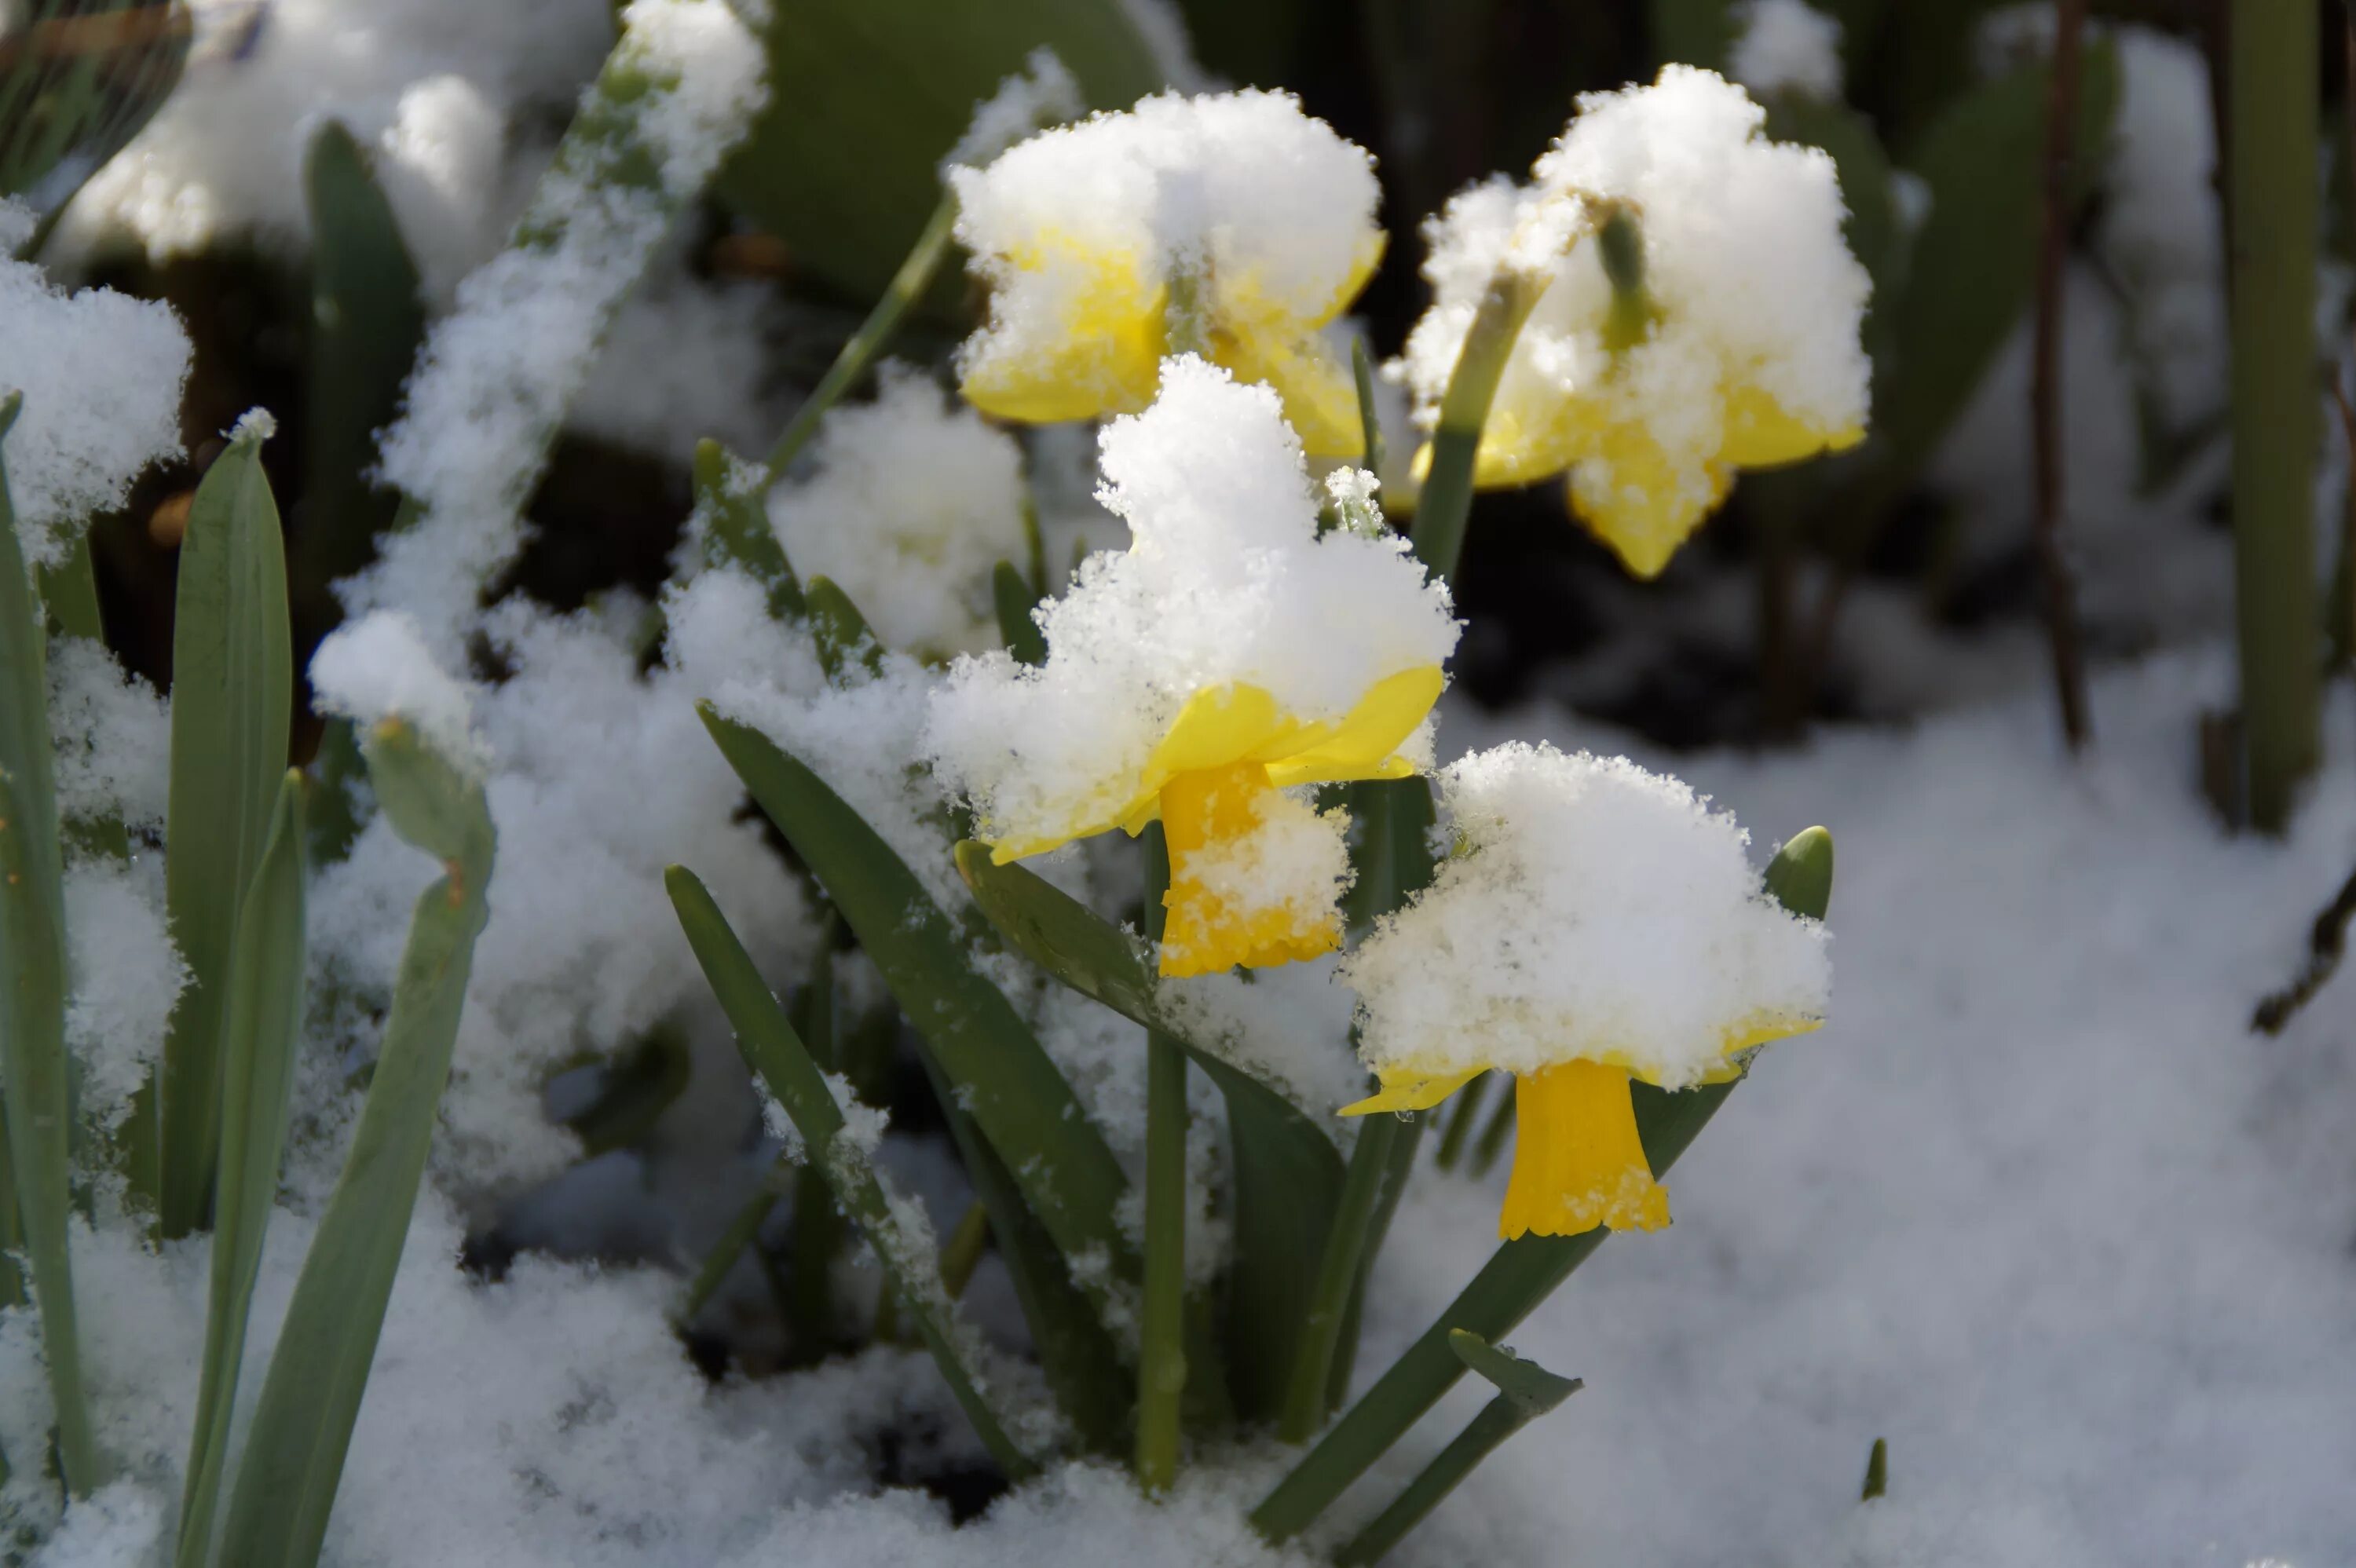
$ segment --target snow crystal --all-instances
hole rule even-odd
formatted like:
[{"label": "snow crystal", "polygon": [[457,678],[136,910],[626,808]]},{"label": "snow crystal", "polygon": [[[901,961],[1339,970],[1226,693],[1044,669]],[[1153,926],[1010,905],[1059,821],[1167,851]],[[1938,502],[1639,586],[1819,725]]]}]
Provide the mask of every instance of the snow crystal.
[{"label": "snow crystal", "polygon": [[165,1549],[170,1500],[157,1490],[131,1478],[120,1478],[70,1504],[58,1530],[29,1559],[30,1568],[134,1568],[158,1561]]},{"label": "snow crystal", "polygon": [[770,496],[767,510],[791,563],[805,579],[825,575],[846,591],[884,645],[937,658],[1001,645],[991,574],[999,560],[1027,566],[1022,453],[1013,440],[910,368],[892,368],[873,404],[839,407],[830,412],[812,450],[809,477],[782,484]]},{"label": "snow crystal", "polygon": [[[1688,502],[1703,503],[1713,482],[1709,465],[1726,443],[1726,389],[1740,385],[1767,395],[1791,419],[1828,432],[1864,426],[1869,367],[1859,336],[1870,282],[1842,240],[1843,207],[1833,162],[1822,150],[1765,140],[1762,110],[1737,88],[1708,71],[1670,65],[1653,87],[1581,95],[1579,114],[1537,165],[1528,188],[1495,177],[1460,193],[1426,229],[1435,303],[1411,333],[1401,368],[1430,426],[1481,296],[1503,261],[1529,250],[1526,235],[1541,216],[1598,199],[1627,204],[1641,223],[1644,289],[1655,315],[1643,340],[1614,353],[1605,342],[1613,293],[1596,243],[1580,242],[1552,263],[1552,281],[1524,327],[1498,387],[1494,421],[1531,432],[1547,429],[1567,396],[1606,399],[1612,419],[1638,425],[1662,448]],[[1601,487],[1614,480],[1599,462],[1588,462],[1573,475],[1579,484]]]},{"label": "snow crystal", "polygon": [[[56,565],[92,514],[122,504],[134,479],[153,462],[180,454],[179,402],[192,352],[186,334],[170,306],[93,287],[69,294],[52,286],[39,266],[13,260],[0,246],[0,396],[20,391],[24,403],[0,446],[22,551],[30,566]],[[23,208],[0,200],[10,222],[21,228]]]},{"label": "snow crystal", "polygon": [[128,865],[100,856],[72,864],[66,872],[64,889],[67,923],[70,995],[66,1017],[66,1040],[80,1070],[79,1109],[103,1128],[119,1123],[158,1056],[166,1027],[189,974],[167,931],[160,860],[151,856]]},{"label": "snow crystal", "polygon": [[1281,711],[1307,721],[1341,719],[1376,680],[1446,660],[1458,635],[1444,585],[1428,581],[1398,537],[1374,539],[1337,530],[1320,537],[1301,449],[1270,390],[1236,384],[1225,372],[1190,357],[1165,364],[1161,399],[1145,414],[1116,420],[1101,435],[1104,503],[1128,521],[1134,539],[1127,553],[1089,558],[1070,592],[1040,613],[1050,656],[1042,667],[1023,667],[1001,651],[959,660],[932,704],[926,741],[945,781],[975,800],[992,836],[1009,839],[1067,837],[1074,822],[1103,822],[1124,806],[1147,760],[1184,702],[1197,691],[1244,682],[1267,689]]},{"label": "snow crystal", "polygon": [[[383,539],[376,563],[337,587],[348,613],[391,606],[412,613],[434,647],[455,650],[483,588],[523,545],[522,508],[567,405],[585,382],[598,341],[670,225],[670,214],[696,193],[766,97],[760,48],[723,0],[631,0],[615,62],[635,68],[645,89],[628,101],[628,136],[575,144],[582,156],[557,164],[541,182],[509,247],[459,284],[456,309],[432,328],[406,391],[403,415],[382,436],[383,478],[423,507],[417,523]],[[660,172],[658,189],[627,183],[624,157],[649,155]],[[594,87],[583,103],[605,101]]]},{"label": "snow crystal", "polygon": [[1008,76],[993,94],[976,108],[966,131],[943,161],[943,167],[981,166],[1043,127],[1077,118],[1087,108],[1079,85],[1053,49],[1043,46],[1031,53],[1023,70]]},{"label": "snow crystal", "polygon": [[1374,1066],[1439,1073],[1488,1065],[1521,1074],[1570,1059],[1620,1060],[1647,1080],[1679,1088],[1723,1063],[1725,1046],[1758,1024],[1820,1019],[1831,979],[1822,925],[1784,913],[1766,894],[1744,851],[1749,835],[1677,781],[1626,762],[1514,742],[1460,760],[1440,774],[1440,794],[1462,850],[1443,862],[1431,886],[1378,925],[1341,968],[1362,999],[1362,1050]]},{"label": "snow crystal", "polygon": [[343,624],[323,640],[314,656],[309,670],[315,702],[322,711],[347,717],[364,728],[396,715],[410,723],[448,761],[479,769],[487,758],[472,729],[471,703],[466,688],[445,673],[412,617],[399,612],[380,610]]},{"label": "snow crystal", "polygon": [[1167,93],[1029,138],[981,169],[952,168],[948,176],[958,202],[958,236],[991,287],[990,321],[961,351],[966,378],[998,379],[1068,353],[1072,332],[1103,330],[1082,318],[1113,288],[1123,315],[1158,316],[1162,293],[1174,267],[1198,272],[1211,293],[1209,314],[1323,323],[1382,243],[1373,218],[1379,194],[1370,155],[1304,112],[1290,93],[1250,91],[1190,99]]},{"label": "snow crystal", "polygon": [[1730,52],[1728,75],[1753,93],[1763,96],[1785,91],[1831,102],[1841,98],[1843,69],[1840,49],[1843,29],[1839,20],[1799,0],[1746,0],[1738,12],[1739,33]]},{"label": "snow crystal", "polygon": [[125,672],[102,644],[85,638],[64,638],[53,642],[47,667],[59,815],[70,820],[113,819],[134,832],[161,829],[166,815],[169,780],[169,704],[140,677]]}]

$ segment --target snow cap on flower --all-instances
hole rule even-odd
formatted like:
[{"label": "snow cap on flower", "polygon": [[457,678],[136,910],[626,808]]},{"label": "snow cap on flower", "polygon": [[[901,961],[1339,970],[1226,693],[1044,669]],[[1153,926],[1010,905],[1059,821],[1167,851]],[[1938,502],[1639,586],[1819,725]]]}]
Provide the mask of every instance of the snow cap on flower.
[{"label": "snow cap on flower", "polygon": [[982,167],[948,171],[959,208],[957,232],[991,291],[990,319],[961,353],[964,392],[980,409],[1002,418],[1042,423],[1141,411],[1151,401],[1169,338],[1167,321],[1173,277],[1191,283],[1208,356],[1241,379],[1275,386],[1310,452],[1323,456],[1354,453],[1361,437],[1348,366],[1317,333],[1352,303],[1379,261],[1384,237],[1373,221],[1378,193],[1370,155],[1303,112],[1290,94],[1256,90],[1192,98],[1167,93],[1029,138]]},{"label": "snow cap on flower", "polygon": [[1655,576],[1726,493],[1735,469],[1790,463],[1861,440],[1868,413],[1869,365],[1860,340],[1869,281],[1842,239],[1844,210],[1833,162],[1822,150],[1765,140],[1762,111],[1738,87],[1704,69],[1671,65],[1653,86],[1582,96],[1578,115],[1522,187],[1496,178],[1459,194],[1426,229],[1435,303],[1409,336],[1403,368],[1426,423],[1432,421],[1481,295],[1500,265],[1550,209],[1625,214],[1642,278],[1635,293],[1618,302],[1598,236],[1580,240],[1561,255],[1507,362],[1480,446],[1475,481],[1483,485],[1522,485],[1568,472],[1573,508],[1637,576]]},{"label": "snow cap on flower", "polygon": [[[1417,734],[1443,682],[1440,668],[1458,637],[1445,586],[1429,580],[1398,537],[1317,530],[1317,506],[1300,445],[1273,393],[1190,356],[1164,366],[1161,397],[1145,414],[1117,420],[1101,435],[1102,501],[1130,525],[1131,548],[1088,558],[1069,592],[1037,613],[1049,657],[1032,668],[998,651],[958,660],[932,700],[926,743],[943,783],[969,798],[1001,863],[1119,826],[1134,832],[1162,816],[1173,854],[1171,947],[1183,948],[1186,905],[1225,935],[1192,942],[1204,966],[1270,960],[1217,955],[1273,950],[1312,933],[1290,920],[1245,937],[1268,909],[1299,909],[1301,888],[1315,883],[1329,908],[1339,863],[1314,842],[1335,843],[1338,825],[1275,793],[1286,786],[1412,772]],[[1268,873],[1261,895],[1246,899],[1240,856]],[[1315,937],[1330,949],[1338,926]]]},{"label": "snow cap on flower", "polygon": [[769,497],[768,513],[788,559],[803,576],[828,576],[843,588],[886,645],[941,656],[996,645],[999,638],[991,595],[991,571],[998,560],[1026,561],[1022,456],[1014,441],[970,411],[952,404],[923,374],[888,368],[874,403],[837,408],[820,430],[808,477],[782,485]]},{"label": "snow cap on flower", "polygon": [[1624,761],[1513,743],[1462,759],[1440,774],[1440,792],[1462,847],[1411,904],[1384,921],[1346,960],[1342,973],[1361,997],[1361,1050],[1384,1090],[1352,1111],[1428,1107],[1483,1069],[1514,1073],[1524,1110],[1505,1232],[1569,1234],[1599,1223],[1645,1229],[1666,1221],[1666,1202],[1644,1165],[1628,1094],[1630,1078],[1676,1090],[1735,1075],[1739,1051],[1815,1026],[1824,1015],[1831,975],[1823,925],[1788,913],[1767,892],[1745,852],[1749,835],[1681,783]]}]

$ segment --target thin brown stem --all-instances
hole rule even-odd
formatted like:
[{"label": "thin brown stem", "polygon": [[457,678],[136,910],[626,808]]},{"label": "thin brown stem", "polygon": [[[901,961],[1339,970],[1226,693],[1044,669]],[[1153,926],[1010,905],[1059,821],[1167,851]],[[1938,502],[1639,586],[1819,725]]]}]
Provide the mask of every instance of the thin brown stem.
[{"label": "thin brown stem", "polygon": [[2043,221],[2037,276],[2031,397],[2037,546],[2043,581],[2044,609],[2064,737],[2073,752],[2092,738],[2074,584],[2062,537],[2065,499],[2062,441],[2061,346],[2074,130],[2086,0],[2059,0],[2050,81],[2043,180]]}]

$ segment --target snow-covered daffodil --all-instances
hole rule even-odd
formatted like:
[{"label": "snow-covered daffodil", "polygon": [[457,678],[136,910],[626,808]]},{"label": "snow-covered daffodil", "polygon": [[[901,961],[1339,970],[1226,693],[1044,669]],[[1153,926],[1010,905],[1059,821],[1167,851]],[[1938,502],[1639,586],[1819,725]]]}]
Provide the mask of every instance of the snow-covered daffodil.
[{"label": "snow-covered daffodil", "polygon": [[1762,111],[1739,88],[1707,71],[1672,65],[1654,86],[1582,97],[1580,113],[1522,187],[1496,179],[1461,193],[1428,228],[1436,303],[1412,333],[1403,365],[1427,421],[1434,417],[1479,296],[1536,214],[1568,203],[1587,212],[1577,241],[1549,261],[1547,283],[1507,361],[1477,448],[1473,482],[1481,487],[1520,485],[1566,475],[1570,508],[1640,578],[1655,577],[1726,496],[1738,470],[1778,466],[1856,444],[1866,432],[1869,366],[1860,337],[1870,282],[1842,238],[1844,210],[1833,162],[1820,150],[1765,140]]},{"label": "snow-covered daffodil", "polygon": [[1244,380],[1273,387],[1310,454],[1355,455],[1363,440],[1351,370],[1323,332],[1359,294],[1379,261],[1385,239],[1372,219],[1378,194],[1370,157],[1280,92],[1248,91],[1188,98],[1170,93],[1028,138],[982,167],[949,171],[959,209],[956,232],[991,291],[989,319],[960,354],[961,389],[983,411],[1015,421],[1053,422],[1137,412],[1152,401],[1163,357],[1191,347]]},{"label": "snow-covered daffodil", "polygon": [[1130,527],[1130,549],[1090,557],[1067,593],[1036,612],[1049,653],[1035,667],[997,653],[959,660],[932,703],[926,739],[938,776],[974,804],[979,831],[1001,863],[1118,827],[1134,833],[1161,819],[1173,861],[1161,968],[1174,976],[1312,957],[1339,944],[1338,899],[1349,874],[1340,812],[1319,814],[1296,786],[1408,774],[1458,632],[1444,587],[1430,581],[1398,539],[1337,528],[1321,535],[1301,446],[1272,393],[1191,356],[1162,366],[1160,397],[1145,413],[1115,421],[1101,435],[1103,498]]},{"label": "snow-covered daffodil", "polygon": [[1576,1234],[1598,1226],[1654,1230],[1669,1222],[1668,1202],[1639,1136],[1630,1085],[1636,1080],[1675,1091],[1737,1077],[1753,1047],[1818,1026],[1830,981],[1823,925],[1791,914],[1768,897],[1745,852],[1747,834],[1679,783],[1626,763],[1515,743],[1465,758],[1442,771],[1438,783],[1461,848],[1410,905],[1382,922],[1345,961],[1342,975],[1360,994],[1361,1051],[1378,1076],[1379,1093],[1344,1110],[1351,1115],[1429,1109],[1487,1070],[1513,1075],[1518,1116],[1515,1161],[1500,1216],[1502,1236]]}]

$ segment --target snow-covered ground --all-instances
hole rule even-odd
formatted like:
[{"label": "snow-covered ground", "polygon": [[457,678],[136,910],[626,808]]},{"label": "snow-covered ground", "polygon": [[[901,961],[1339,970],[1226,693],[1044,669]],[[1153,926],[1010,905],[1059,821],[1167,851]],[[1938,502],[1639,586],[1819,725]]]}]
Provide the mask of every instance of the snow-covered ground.
[{"label": "snow-covered ground", "polygon": [[[1769,842],[1815,821],[1836,834],[1835,1009],[1823,1032],[1773,1046],[1670,1179],[1678,1221],[1665,1234],[1613,1239],[1514,1339],[1516,1349],[1589,1386],[1476,1475],[1442,1520],[1494,1531],[1495,1561],[1644,1563],[2339,1563],[2355,1561],[2356,1164],[2356,973],[2326,988],[2280,1039],[2249,1031],[2251,1006],[2290,975],[2312,918],[2356,858],[2356,783],[2346,722],[2293,836],[2281,845],[2222,836],[2192,784],[2192,729],[2200,704],[2229,686],[2230,664],[2215,654],[2162,658],[2096,683],[2097,749],[2082,765],[2062,761],[2045,692],[1897,732],[1827,734],[1798,755],[1676,759]],[[1419,1331],[1488,1252],[1494,1192],[1430,1172],[1413,1189],[1377,1278],[1378,1342]],[[1611,739],[1541,713],[1515,713],[1494,728],[1601,745]],[[1860,1508],[1857,1491],[1873,1438],[1890,1440],[1890,1493]],[[1460,1561],[1430,1539],[1427,1562]]]},{"label": "snow-covered ground", "polygon": [[[2355,1559],[2356,1168],[2344,1131],[2356,1109],[2356,973],[2329,987],[2280,1039],[2248,1032],[2249,1008],[2291,971],[2310,919],[2356,857],[2356,734],[2335,723],[2331,762],[2287,843],[2225,837],[2191,784],[2190,728],[2230,668],[2213,651],[2112,672],[2095,684],[2099,747],[2083,764],[2062,759],[2043,692],[1895,732],[1831,733],[1793,755],[1675,759],[1767,841],[1819,820],[1837,834],[1835,1008],[1826,1030],[1773,1046],[1671,1178],[1676,1225],[1608,1243],[1511,1341],[1587,1389],[1494,1457],[1399,1553],[1401,1563],[1875,1564],[2340,1563]],[[1006,1499],[953,1540],[938,1500],[870,1488],[872,1445],[885,1427],[938,1424],[941,1461],[973,1456],[943,1388],[921,1355],[894,1350],[708,1393],[662,1321],[670,1289],[658,1271],[520,1260],[501,1284],[474,1284],[452,1266],[460,1232],[435,1200],[421,1212],[338,1501],[328,1561],[357,1564],[1274,1563],[1237,1520],[1281,1457],[1266,1450],[1213,1465],[1169,1505],[1144,1504],[1116,1475],[1080,1467]],[[178,1249],[159,1264],[112,1243],[91,1250],[93,1352],[113,1434],[134,1467],[168,1467],[185,1423],[194,1345],[155,1336],[159,1320],[197,1331],[201,1254]],[[1378,1267],[1362,1378],[1426,1324],[1492,1249],[1502,1167],[1484,1181],[1424,1169]],[[41,1561],[76,1566],[144,1561],[91,1538],[167,1512],[161,1493],[126,1486],[78,1517]],[[1360,1518],[1469,1414],[1483,1394],[1462,1387],[1335,1516]],[[1554,712],[1458,713],[1443,731],[1451,749],[1510,731],[1600,746],[1614,739]],[[306,1227],[278,1228],[258,1317],[275,1318]],[[1868,1447],[1890,1443],[1889,1496],[1857,1501]]]}]

